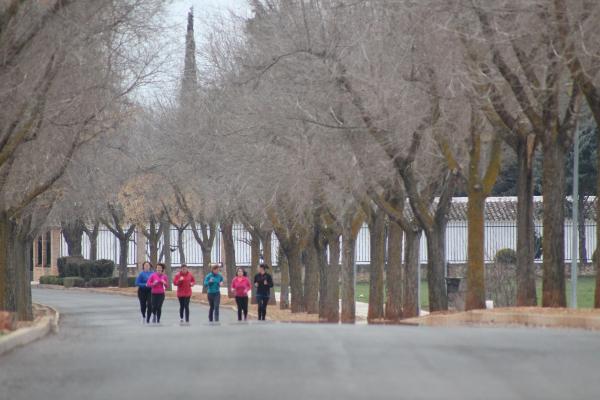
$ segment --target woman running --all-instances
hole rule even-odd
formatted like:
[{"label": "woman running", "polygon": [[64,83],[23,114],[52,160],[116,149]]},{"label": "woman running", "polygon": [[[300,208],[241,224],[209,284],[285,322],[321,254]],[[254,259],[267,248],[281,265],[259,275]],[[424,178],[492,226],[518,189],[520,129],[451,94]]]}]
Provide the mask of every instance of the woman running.
[{"label": "woman running", "polygon": [[192,295],[192,286],[196,284],[194,276],[189,272],[186,264],[181,265],[181,271],[176,274],[174,278],[173,283],[177,288],[177,295],[179,302],[180,306],[179,310],[180,318],[180,323],[183,324],[184,322],[184,314],[185,316],[185,323],[189,325],[189,309],[190,299]]},{"label": "woman running", "polygon": [[207,288],[207,295],[209,303],[209,322],[219,322],[220,289],[223,282],[223,277],[219,272],[219,264],[213,264],[210,273],[206,275],[204,280],[204,284]]},{"label": "woman running", "polygon": [[251,289],[251,284],[246,272],[243,268],[239,267],[236,272],[236,276],[232,282],[232,290],[234,293],[237,306],[238,321],[242,321],[242,313],[244,322],[247,318],[248,308],[248,293]]},{"label": "woman running", "polygon": [[259,272],[255,275],[254,280],[254,284],[257,289],[256,293],[256,297],[258,305],[258,320],[265,320],[266,316],[267,307],[270,297],[270,288],[273,287],[273,281],[271,275],[265,272],[269,267],[265,264],[259,264]]},{"label": "woman running", "polygon": [[142,324],[146,323],[146,315],[151,313],[151,288],[147,286],[147,282],[149,278],[152,274],[152,264],[147,261],[142,264],[142,270],[139,274],[136,279],[135,284],[138,288],[138,298],[140,303],[140,307],[142,316]]},{"label": "woman running", "polygon": [[[160,322],[162,307],[165,297],[165,289],[168,285],[168,278],[163,272],[165,268],[165,264],[158,263],[156,267],[156,272],[151,275],[146,285],[151,288],[152,321],[153,323],[160,324]],[[147,324],[150,320],[150,314],[147,314]]]}]

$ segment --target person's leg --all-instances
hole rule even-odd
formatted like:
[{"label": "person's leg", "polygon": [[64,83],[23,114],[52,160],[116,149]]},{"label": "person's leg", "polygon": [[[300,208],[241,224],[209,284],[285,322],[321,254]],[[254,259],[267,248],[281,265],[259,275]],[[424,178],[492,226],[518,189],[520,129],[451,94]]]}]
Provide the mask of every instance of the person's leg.
[{"label": "person's leg", "polygon": [[216,293],[215,299],[214,316],[215,321],[218,322],[219,320],[219,315],[220,297],[220,293]]},{"label": "person's leg", "polygon": [[138,298],[140,305],[140,309],[143,319],[145,319],[146,315],[146,303],[145,298],[142,287],[138,287]]},{"label": "person's leg", "polygon": [[248,309],[248,297],[244,297],[243,296],[242,301],[243,319],[245,320],[247,319]]},{"label": "person's leg", "polygon": [[209,322],[212,322],[213,320],[214,306],[214,294],[212,293],[210,293],[206,296],[208,297],[209,305]]},{"label": "person's leg", "polygon": [[185,322],[189,322],[189,316],[190,310],[189,312],[190,297],[185,297],[184,300]]},{"label": "person's leg", "polygon": [[154,323],[156,322],[156,318],[158,306],[158,302],[159,296],[156,294],[151,294],[151,298],[152,310],[151,309],[152,317],[152,322]]},{"label": "person's leg", "polygon": [[262,320],[262,296],[257,296],[257,306],[258,320]]},{"label": "person's leg", "polygon": [[181,297],[178,297],[179,305],[180,305],[179,310],[180,320],[183,321],[184,315],[184,304],[185,298]]},{"label": "person's leg", "polygon": [[165,295],[163,294],[159,295],[158,296],[158,300],[157,319],[157,323],[160,323],[161,314],[162,310],[162,306],[164,301]]},{"label": "person's leg", "polygon": [[265,320],[266,320],[267,308],[269,301],[269,297],[265,297],[263,300],[263,312],[262,319]]},{"label": "person's leg", "polygon": [[151,295],[151,289],[146,287],[147,288],[143,288],[144,296],[146,307],[146,321],[148,322],[150,319],[152,314]]},{"label": "person's leg", "polygon": [[241,321],[242,319],[242,298],[236,296],[235,298],[237,306],[237,309],[238,321]]}]

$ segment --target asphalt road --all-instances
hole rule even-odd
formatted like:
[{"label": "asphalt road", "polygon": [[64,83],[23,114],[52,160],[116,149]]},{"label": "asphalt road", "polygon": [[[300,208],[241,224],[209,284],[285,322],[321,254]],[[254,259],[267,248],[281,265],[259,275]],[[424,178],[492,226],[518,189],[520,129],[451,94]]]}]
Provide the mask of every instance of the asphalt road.
[{"label": "asphalt road", "polygon": [[166,300],[163,312],[164,324],[159,327],[141,326],[136,298],[71,291],[34,289],[34,300],[57,307],[62,313],[60,332],[0,357],[0,400],[72,399],[93,400],[146,399],[426,399],[598,399],[600,395],[600,333],[568,330],[477,328],[422,328],[394,326],[354,326],[249,322],[244,324],[235,323],[233,312],[222,309],[221,326],[210,326],[207,321],[207,308],[196,304],[191,305],[191,327],[180,327],[176,302]]}]

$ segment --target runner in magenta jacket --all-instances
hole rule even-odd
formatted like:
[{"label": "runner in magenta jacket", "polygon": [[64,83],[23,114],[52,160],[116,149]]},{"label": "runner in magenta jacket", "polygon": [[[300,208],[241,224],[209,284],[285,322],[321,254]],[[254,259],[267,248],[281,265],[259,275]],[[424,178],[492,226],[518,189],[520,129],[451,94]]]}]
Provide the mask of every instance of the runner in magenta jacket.
[{"label": "runner in magenta jacket", "polygon": [[[165,289],[168,285],[168,277],[163,272],[165,268],[165,264],[159,263],[156,267],[156,272],[151,275],[147,282],[147,286],[151,288],[152,317],[152,322],[159,324],[161,315],[162,307],[165,296]],[[148,314],[147,319],[148,323],[150,318]]]},{"label": "runner in magenta jacket", "polygon": [[248,305],[248,293],[252,287],[245,270],[242,268],[238,268],[236,274],[237,276],[233,279],[232,284],[232,291],[234,292],[238,310],[238,321],[242,321],[242,313],[244,321],[247,319]]},{"label": "runner in magenta jacket", "polygon": [[189,307],[190,299],[192,295],[192,286],[196,285],[195,279],[192,274],[188,270],[187,265],[183,264],[181,267],[181,271],[176,274],[174,278],[173,283],[177,288],[177,296],[179,301],[180,307],[179,311],[180,317],[180,323],[184,323],[184,314],[185,316],[185,322],[189,324]]}]

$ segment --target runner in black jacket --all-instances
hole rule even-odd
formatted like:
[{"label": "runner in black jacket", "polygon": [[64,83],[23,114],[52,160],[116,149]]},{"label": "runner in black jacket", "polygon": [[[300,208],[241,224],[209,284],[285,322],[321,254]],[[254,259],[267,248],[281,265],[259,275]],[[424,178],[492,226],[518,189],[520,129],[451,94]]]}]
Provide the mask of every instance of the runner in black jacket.
[{"label": "runner in black jacket", "polygon": [[273,287],[273,281],[271,275],[265,272],[269,267],[265,264],[259,264],[259,272],[255,275],[254,280],[254,284],[257,289],[256,293],[256,297],[258,305],[258,320],[265,320],[267,307],[270,297],[270,288]]}]

